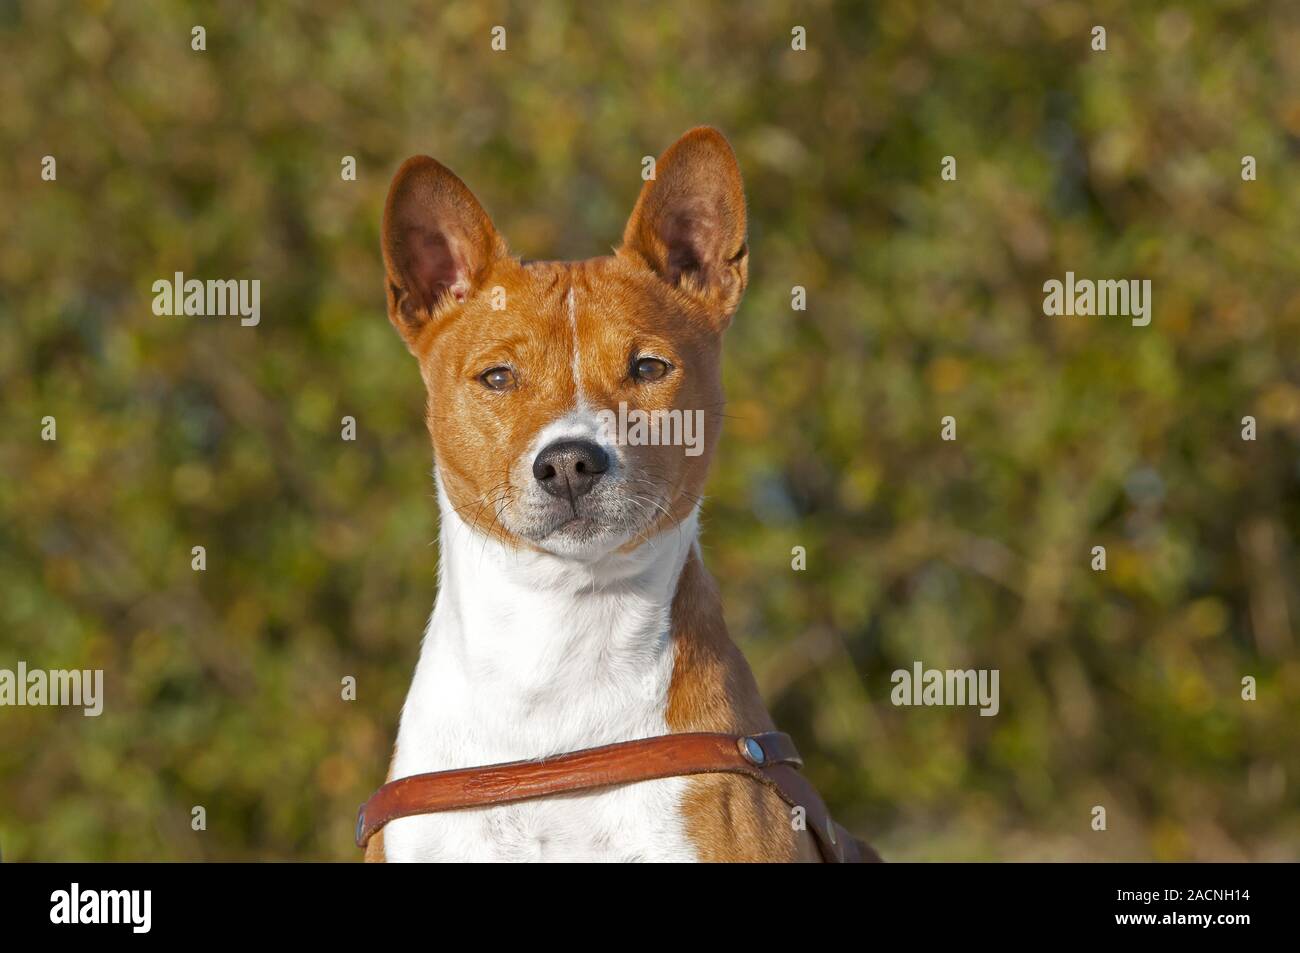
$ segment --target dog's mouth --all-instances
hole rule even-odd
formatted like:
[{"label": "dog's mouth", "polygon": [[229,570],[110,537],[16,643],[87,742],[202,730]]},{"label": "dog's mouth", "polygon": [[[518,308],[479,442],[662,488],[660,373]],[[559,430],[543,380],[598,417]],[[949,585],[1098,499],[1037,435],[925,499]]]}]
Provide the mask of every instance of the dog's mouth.
[{"label": "dog's mouth", "polygon": [[640,502],[626,492],[612,486],[574,500],[532,501],[532,505],[525,501],[511,513],[515,525],[506,527],[539,548],[561,555],[584,557],[614,549],[650,530],[653,515],[661,510],[663,504],[651,505],[650,501]]},{"label": "dog's mouth", "polygon": [[607,522],[590,512],[584,512],[580,506],[566,507],[569,511],[545,522],[530,533],[525,534],[535,542],[541,543],[553,538],[562,538],[575,541],[595,538],[612,529]]}]

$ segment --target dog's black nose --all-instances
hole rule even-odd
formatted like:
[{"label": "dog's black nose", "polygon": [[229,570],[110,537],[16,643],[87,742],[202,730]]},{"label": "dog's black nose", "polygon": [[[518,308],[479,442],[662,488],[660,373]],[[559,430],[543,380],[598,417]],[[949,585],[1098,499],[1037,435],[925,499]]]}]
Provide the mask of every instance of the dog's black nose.
[{"label": "dog's black nose", "polygon": [[533,475],[547,493],[557,497],[575,499],[589,492],[600,476],[608,470],[610,461],[606,452],[596,444],[588,440],[563,440],[550,444],[537,455],[532,467]]}]

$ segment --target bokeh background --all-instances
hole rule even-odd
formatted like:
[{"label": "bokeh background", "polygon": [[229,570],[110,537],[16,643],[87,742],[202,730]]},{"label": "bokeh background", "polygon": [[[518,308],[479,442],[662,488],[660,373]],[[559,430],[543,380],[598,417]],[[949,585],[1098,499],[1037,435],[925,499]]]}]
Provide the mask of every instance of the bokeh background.
[{"label": "bokeh background", "polygon": [[[381,780],[435,587],[436,516],[418,370],[385,320],[378,227],[389,176],[412,153],[434,154],[468,181],[519,255],[542,258],[602,255],[617,241],[640,184],[640,164],[694,124],[715,123],[731,137],[746,179],[751,219],[751,289],[727,340],[729,415],[705,517],[705,554],[778,724],[795,735],[832,809],[893,859],[1300,859],[1300,551],[1300,186],[1300,7],[1292,3],[946,2],[377,4],[233,3],[0,3],[0,668],[104,668],[107,710],[0,708],[0,845],[5,859],[359,859],[350,841],[357,806]],[[1001,670],[1001,713],[890,705],[890,672],[913,664]],[[262,322],[154,316],[151,283],[173,275],[262,280]],[[1082,277],[1151,279],[1155,319],[1044,317],[1042,282],[1070,270]],[[1108,571],[1090,571],[1091,546],[1107,546]],[[958,441],[939,440],[942,416],[958,418]],[[340,441],[341,416],[357,418],[358,441]],[[1107,806],[1108,831],[1090,829],[1092,805]],[[1089,49],[1095,24],[1108,28],[1108,52]],[[57,417],[58,442],[40,441],[43,416]],[[958,181],[940,181],[942,156],[957,158]],[[1242,416],[1258,418],[1258,441],[1240,439]],[[1242,156],[1257,157],[1258,181],[1241,181]],[[190,830],[191,806],[207,808],[207,831]],[[808,310],[791,310],[791,286],[807,287]],[[190,50],[192,26],[207,28],[207,52]],[[57,157],[57,182],[40,181],[44,155]],[[357,701],[340,700],[343,676],[358,678]],[[507,27],[507,52],[488,47],[496,24]],[[1258,678],[1258,701],[1241,700],[1244,675]],[[196,544],[207,546],[207,572],[189,568]],[[807,28],[808,51],[791,51],[793,26]],[[808,570],[791,571],[795,545],[808,548]],[[357,181],[340,179],[342,157],[357,158]]]}]

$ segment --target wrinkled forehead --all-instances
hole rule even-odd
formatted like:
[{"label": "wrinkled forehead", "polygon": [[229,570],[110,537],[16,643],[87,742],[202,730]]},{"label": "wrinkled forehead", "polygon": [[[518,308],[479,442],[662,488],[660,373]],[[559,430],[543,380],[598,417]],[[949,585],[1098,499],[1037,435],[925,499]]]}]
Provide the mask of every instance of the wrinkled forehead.
[{"label": "wrinkled forehead", "polygon": [[635,347],[689,351],[708,331],[680,313],[670,293],[659,282],[610,258],[578,262],[513,263],[488,279],[485,289],[462,314],[452,319],[442,340],[433,344],[431,358],[452,349],[467,364],[457,370],[476,373],[475,364],[495,360],[518,364],[517,369],[535,378],[545,377],[553,387],[564,381],[579,390],[585,384],[597,385],[613,368],[620,368]]}]

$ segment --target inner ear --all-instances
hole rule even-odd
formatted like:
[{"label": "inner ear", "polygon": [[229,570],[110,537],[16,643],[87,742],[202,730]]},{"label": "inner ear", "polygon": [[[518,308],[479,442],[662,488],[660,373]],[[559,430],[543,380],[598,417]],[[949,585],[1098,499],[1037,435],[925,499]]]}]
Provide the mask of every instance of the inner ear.
[{"label": "inner ear", "polygon": [[468,295],[470,288],[472,264],[464,249],[457,250],[452,237],[445,233],[421,227],[408,229],[406,245],[407,268],[412,288],[419,294],[424,307],[433,310],[444,293],[457,302],[463,302]]},{"label": "inner ear", "polygon": [[660,236],[667,249],[668,278],[673,283],[678,283],[684,273],[708,269],[708,256],[717,244],[716,228],[708,212],[700,206],[694,210],[678,212],[663,224]]}]

